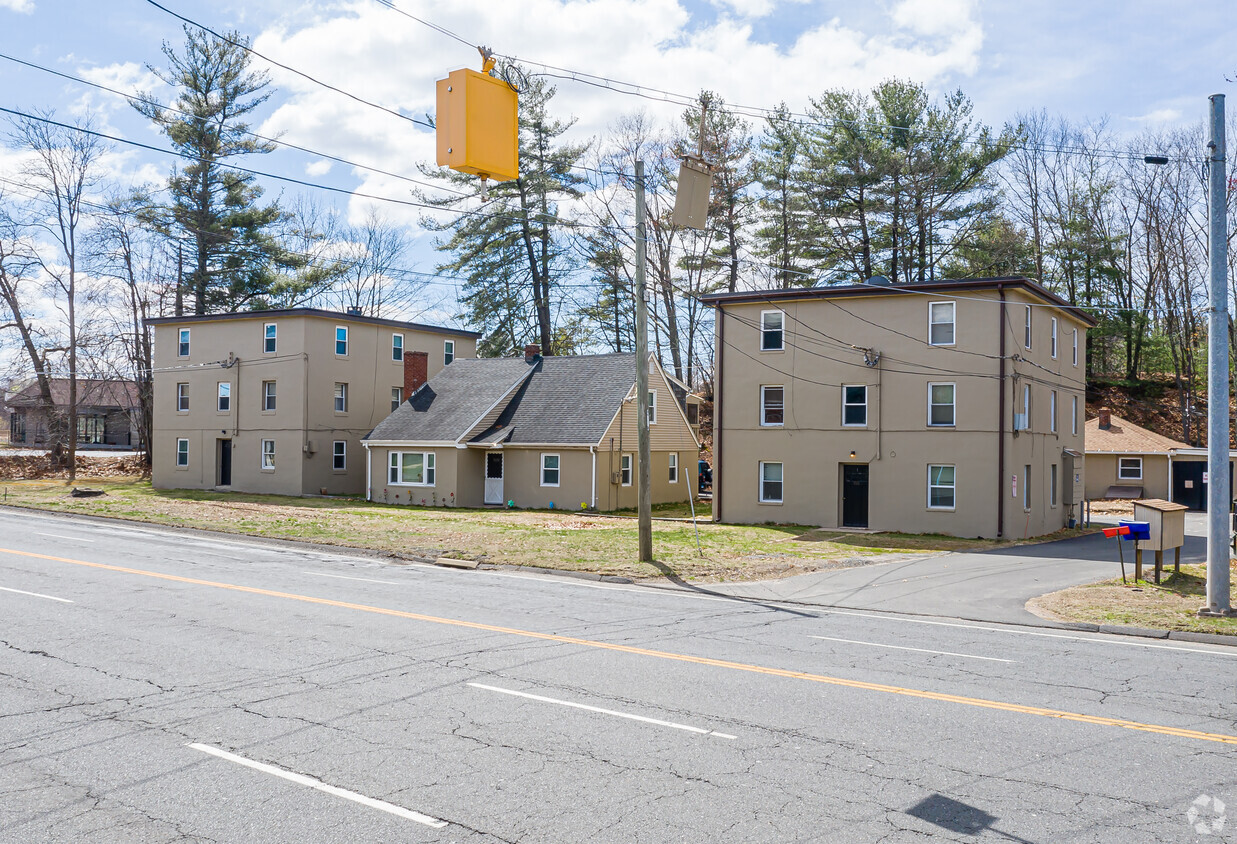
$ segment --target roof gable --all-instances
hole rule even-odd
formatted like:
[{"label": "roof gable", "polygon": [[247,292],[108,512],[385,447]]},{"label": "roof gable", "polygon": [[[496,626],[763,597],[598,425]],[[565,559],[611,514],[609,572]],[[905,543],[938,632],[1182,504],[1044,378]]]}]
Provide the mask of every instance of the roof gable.
[{"label": "roof gable", "polygon": [[457,440],[464,436],[483,414],[519,385],[530,373],[530,365],[522,358],[503,358],[499,359],[458,359],[442,369],[436,376],[420,388],[368,434],[366,439],[376,441],[436,442]]},{"label": "roof gable", "polygon": [[1111,415],[1111,423],[1109,429],[1100,429],[1098,417],[1087,420],[1084,426],[1085,452],[1090,453],[1118,453],[1133,454],[1166,453],[1171,450],[1190,449],[1189,445],[1151,431],[1115,415]]}]

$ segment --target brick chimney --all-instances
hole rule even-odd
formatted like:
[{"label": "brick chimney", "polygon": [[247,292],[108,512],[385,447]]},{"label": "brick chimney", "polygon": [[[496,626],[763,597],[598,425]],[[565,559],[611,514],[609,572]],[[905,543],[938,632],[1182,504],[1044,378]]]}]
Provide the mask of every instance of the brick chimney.
[{"label": "brick chimney", "polygon": [[1102,430],[1107,430],[1111,428],[1111,411],[1107,408],[1101,408],[1099,411],[1099,428]]},{"label": "brick chimney", "polygon": [[403,355],[404,371],[404,395],[405,401],[409,397],[428,380],[428,352],[422,351],[405,351]]},{"label": "brick chimney", "polygon": [[526,362],[531,363],[535,358],[539,356],[541,350],[539,344],[527,344],[525,347],[525,358]]}]

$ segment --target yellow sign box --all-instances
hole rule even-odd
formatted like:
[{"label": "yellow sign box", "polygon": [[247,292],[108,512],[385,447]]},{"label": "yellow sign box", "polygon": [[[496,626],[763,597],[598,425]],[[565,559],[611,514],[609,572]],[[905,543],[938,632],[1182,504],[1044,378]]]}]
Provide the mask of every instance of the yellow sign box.
[{"label": "yellow sign box", "polygon": [[437,81],[436,158],[438,165],[497,181],[511,180],[519,177],[518,154],[518,96],[516,91],[504,81],[470,69],[459,69],[450,73],[447,79]]}]

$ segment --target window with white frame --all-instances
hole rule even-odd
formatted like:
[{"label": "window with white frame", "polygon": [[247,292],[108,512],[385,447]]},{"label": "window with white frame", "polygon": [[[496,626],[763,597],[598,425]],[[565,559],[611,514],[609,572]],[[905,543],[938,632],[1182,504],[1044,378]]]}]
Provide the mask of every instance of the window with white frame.
[{"label": "window with white frame", "polygon": [[1078,396],[1071,396],[1071,434],[1076,436],[1078,432]]},{"label": "window with white frame", "polygon": [[388,482],[393,485],[435,486],[435,452],[390,452],[389,457]]},{"label": "window with white frame", "polygon": [[444,365],[448,365],[453,362],[455,355],[455,341],[451,340],[446,340],[444,343]]},{"label": "window with white frame", "polygon": [[189,383],[177,383],[177,412],[185,412],[189,410]]},{"label": "window with white frame", "polygon": [[217,410],[220,412],[230,412],[231,382],[217,382],[218,393]]},{"label": "window with white frame", "polygon": [[946,346],[955,344],[955,329],[956,303],[951,302],[929,302],[929,345],[935,345]]},{"label": "window with white frame", "polygon": [[1030,385],[1023,385],[1022,398],[1022,408],[1021,413],[1015,413],[1014,430],[1029,430],[1031,426],[1030,417],[1031,402]]},{"label": "window with white frame", "polygon": [[956,425],[955,402],[955,383],[928,383],[928,425],[933,426],[952,426]]},{"label": "window with white frame", "polygon": [[763,503],[783,503],[783,462],[759,462],[760,481],[759,500]]},{"label": "window with white frame", "polygon": [[273,470],[275,467],[275,441],[272,439],[261,439],[261,470]]},{"label": "window with white frame", "polygon": [[190,356],[190,329],[180,329],[178,335],[178,357],[186,357]]},{"label": "window with white frame", "polygon": [[632,454],[622,454],[620,465],[620,478],[622,486],[632,486]]},{"label": "window with white frame", "polygon": [[541,487],[558,487],[560,484],[560,454],[541,454]]},{"label": "window with white frame", "polygon": [[1073,328],[1072,353],[1072,366],[1078,366],[1078,349],[1079,345],[1078,340],[1078,330]]},{"label": "window with white frame", "polygon": [[867,426],[867,385],[843,385],[842,390],[843,405],[842,410],[842,425],[847,426]]},{"label": "window with white frame", "polygon": [[402,387],[393,387],[391,391],[391,411],[393,412],[398,409],[402,402],[403,397],[402,394]]},{"label": "window with white frame", "polygon": [[335,354],[338,356],[346,356],[348,353],[348,328],[344,326],[337,326],[335,329]]},{"label": "window with white frame", "polygon": [[674,484],[678,482],[678,453],[671,452],[668,456],[668,482]]},{"label": "window with white frame", "polygon": [[393,361],[403,361],[403,350],[404,338],[403,334],[397,333],[392,334],[392,347],[391,356]]},{"label": "window with white frame", "polygon": [[784,315],[783,311],[761,311],[761,351],[779,351],[784,349]]},{"label": "window with white frame", "polygon": [[346,470],[346,441],[333,441],[332,462],[332,466],[333,470],[338,471]]},{"label": "window with white frame", "polygon": [[1055,316],[1050,319],[1051,332],[1050,353],[1052,358],[1055,359],[1058,357],[1058,320]]},{"label": "window with white frame", "polygon": [[1032,319],[1033,309],[1031,305],[1025,305],[1024,347],[1027,351],[1032,348]]},{"label": "window with white frame", "polygon": [[657,416],[657,394],[655,390],[648,390],[648,421],[650,425],[656,424]]},{"label": "window with white frame", "polygon": [[928,500],[927,505],[929,509],[956,509],[956,467],[952,465],[928,465]]},{"label": "window with white frame", "polygon": [[1050,431],[1057,434],[1058,428],[1058,418],[1057,409],[1058,403],[1056,390],[1050,391]]},{"label": "window with white frame", "polygon": [[276,410],[276,381],[272,380],[262,381],[262,410],[268,412]]},{"label": "window with white frame", "polygon": [[337,382],[334,386],[334,412],[341,413],[347,412],[348,408],[348,383]]},{"label": "window with white frame", "polygon": [[277,325],[274,323],[266,323],[263,327],[263,353],[272,354],[277,351]]},{"label": "window with white frame", "polygon": [[1050,507],[1056,507],[1058,502],[1058,483],[1057,464],[1050,464],[1049,482],[1050,502]]},{"label": "window with white frame", "polygon": [[1118,465],[1118,480],[1141,480],[1143,476],[1143,464],[1142,457],[1134,456],[1128,457],[1120,457]]},{"label": "window with white frame", "polygon": [[177,438],[176,462],[175,465],[182,468],[188,466],[189,450],[189,440],[186,438]]},{"label": "window with white frame", "polygon": [[784,422],[784,387],[780,386],[761,386],[761,426],[782,426]]}]

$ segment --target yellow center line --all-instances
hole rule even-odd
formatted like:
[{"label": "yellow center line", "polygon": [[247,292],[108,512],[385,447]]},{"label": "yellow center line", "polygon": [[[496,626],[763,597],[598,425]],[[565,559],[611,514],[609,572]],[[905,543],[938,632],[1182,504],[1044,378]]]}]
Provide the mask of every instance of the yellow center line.
[{"label": "yellow center line", "polygon": [[803,680],[843,687],[1063,720],[1094,725],[1117,727],[1145,732],[1237,746],[1237,736],[1213,733],[1005,702],[895,686],[651,649],[428,615],[363,604],[316,597],[138,569],[9,549],[0,548],[3,553],[182,583],[335,607],[487,632],[555,642],[765,675]]}]

